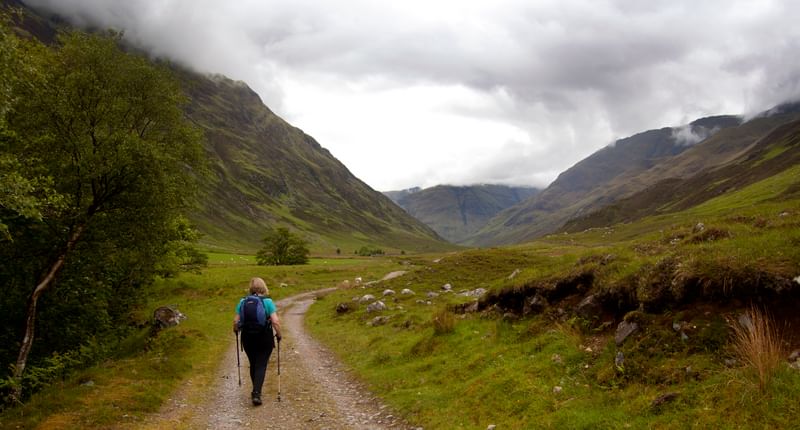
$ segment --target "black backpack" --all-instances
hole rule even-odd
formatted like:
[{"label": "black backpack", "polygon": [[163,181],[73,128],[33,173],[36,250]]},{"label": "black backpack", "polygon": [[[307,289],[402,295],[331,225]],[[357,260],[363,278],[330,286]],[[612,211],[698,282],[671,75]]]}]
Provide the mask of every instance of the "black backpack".
[{"label": "black backpack", "polygon": [[240,310],[239,328],[245,333],[253,334],[264,333],[268,331],[271,332],[271,322],[265,308],[262,298],[255,295],[250,295],[245,297]]}]

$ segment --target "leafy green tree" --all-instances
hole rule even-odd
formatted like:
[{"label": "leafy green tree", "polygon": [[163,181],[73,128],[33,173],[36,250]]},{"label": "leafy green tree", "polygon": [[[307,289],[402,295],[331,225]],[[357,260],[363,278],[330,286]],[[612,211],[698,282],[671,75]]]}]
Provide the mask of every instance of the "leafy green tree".
[{"label": "leafy green tree", "polygon": [[284,227],[279,227],[276,229],[269,229],[263,241],[265,246],[257,253],[256,258],[259,265],[285,265],[306,264],[308,260],[309,249],[307,247],[307,242]]},{"label": "leafy green tree", "polygon": [[[59,36],[59,47],[31,50],[26,66],[36,69],[37,83],[13,86],[0,147],[0,162],[14,158],[13,173],[0,179],[4,182],[28,181],[22,197],[30,197],[34,208],[26,212],[16,203],[26,200],[2,195],[0,220],[10,238],[0,252],[13,266],[0,271],[0,282],[19,291],[29,284],[23,319],[24,330],[12,376],[20,381],[34,342],[38,302],[57,283],[62,294],[75,294],[76,307],[93,296],[99,304],[113,302],[118,295],[124,303],[126,294],[148,283],[164,256],[175,250],[171,244],[182,239],[177,219],[195,197],[195,177],[203,172],[201,134],[186,120],[180,107],[186,100],[179,85],[165,66],[153,66],[147,59],[121,51],[118,36],[89,35],[75,32]],[[118,318],[119,309],[109,310],[108,318]],[[21,383],[13,396],[19,400]]]}]

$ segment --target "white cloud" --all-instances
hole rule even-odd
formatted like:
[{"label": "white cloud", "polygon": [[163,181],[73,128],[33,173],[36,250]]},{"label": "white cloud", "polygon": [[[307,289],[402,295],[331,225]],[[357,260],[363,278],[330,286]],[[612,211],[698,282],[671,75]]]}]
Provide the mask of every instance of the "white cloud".
[{"label": "white cloud", "polygon": [[127,38],[157,55],[166,56],[203,71],[223,73],[251,84],[269,107],[316,138],[358,176],[377,189],[399,189],[421,184],[499,182],[544,186],[560,172],[618,137],[665,125],[686,123],[703,115],[755,112],[800,96],[800,26],[796,26],[800,3],[789,0],[619,1],[430,0],[382,1],[245,0],[222,2],[211,0],[30,0],[31,5],[45,5],[80,22],[125,28]]}]

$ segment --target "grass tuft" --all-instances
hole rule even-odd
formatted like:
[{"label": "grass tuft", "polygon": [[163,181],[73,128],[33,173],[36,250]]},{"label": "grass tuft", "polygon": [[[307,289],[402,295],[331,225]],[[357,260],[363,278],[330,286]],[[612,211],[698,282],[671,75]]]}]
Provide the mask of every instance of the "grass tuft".
[{"label": "grass tuft", "polygon": [[754,370],[758,379],[759,389],[764,392],[773,376],[782,363],[785,353],[778,330],[773,319],[767,312],[756,307],[752,307],[735,322],[730,323],[733,330],[733,346],[735,355],[747,366]]},{"label": "grass tuft", "polygon": [[446,309],[443,309],[433,314],[432,318],[432,322],[434,330],[434,333],[438,335],[452,333],[455,331],[456,319],[455,315]]}]

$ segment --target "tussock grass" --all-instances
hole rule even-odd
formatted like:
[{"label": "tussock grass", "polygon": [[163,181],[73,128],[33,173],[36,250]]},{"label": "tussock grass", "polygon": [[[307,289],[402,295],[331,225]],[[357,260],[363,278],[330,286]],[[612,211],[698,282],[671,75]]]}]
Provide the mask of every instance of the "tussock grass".
[{"label": "tussock grass", "polygon": [[446,309],[442,309],[432,315],[432,324],[434,329],[434,333],[439,335],[451,333],[455,331],[456,319],[455,315],[451,312]]},{"label": "tussock grass", "polygon": [[765,311],[754,306],[749,309],[734,322],[730,323],[733,333],[733,349],[735,354],[745,365],[753,370],[757,376],[759,388],[762,392],[766,390],[773,376],[782,364],[786,355],[778,328],[772,317]]}]

